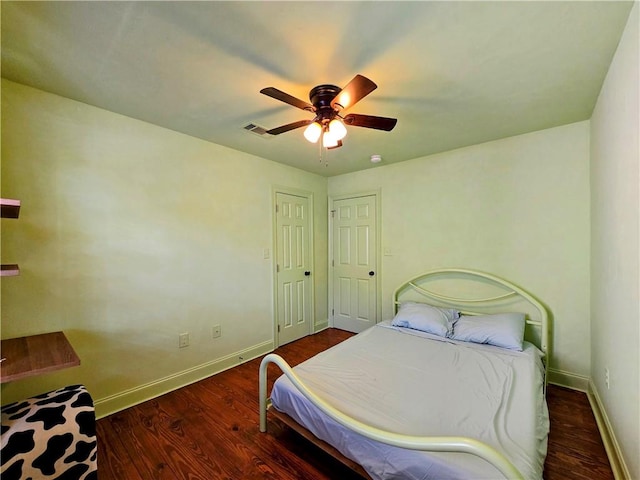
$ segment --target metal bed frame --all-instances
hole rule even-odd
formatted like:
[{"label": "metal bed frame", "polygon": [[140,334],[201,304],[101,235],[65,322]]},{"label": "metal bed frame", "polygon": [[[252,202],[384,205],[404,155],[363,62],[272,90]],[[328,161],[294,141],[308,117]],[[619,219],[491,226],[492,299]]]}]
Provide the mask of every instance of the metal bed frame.
[{"label": "metal bed frame", "polygon": [[[455,268],[449,268],[430,271],[409,280],[398,287],[393,293],[394,314],[401,303],[400,299],[406,297],[427,299],[433,304],[458,308],[466,315],[477,315],[502,311],[515,311],[509,307],[525,302],[531,308],[538,318],[531,318],[531,312],[527,312],[526,324],[538,332],[537,338],[529,339],[536,343],[545,356],[543,360],[547,368],[549,352],[550,322],[547,310],[543,304],[529,293],[512,283],[494,275],[474,270]],[[267,432],[267,411],[272,404],[267,395],[267,368],[270,363],[276,364],[299,391],[321,411],[339,424],[370,439],[397,447],[415,450],[441,452],[461,452],[475,455],[487,461],[494,466],[508,479],[523,479],[522,473],[500,452],[486,444],[472,438],[449,436],[445,437],[411,436],[385,431],[363,423],[344,414],[320,398],[303,383],[284,359],[276,354],[269,354],[262,359],[259,372],[260,432]],[[481,284],[486,289],[497,291],[488,295],[459,297],[446,293],[439,293],[427,287],[442,281],[458,280]],[[350,466],[344,459],[338,459]]]}]

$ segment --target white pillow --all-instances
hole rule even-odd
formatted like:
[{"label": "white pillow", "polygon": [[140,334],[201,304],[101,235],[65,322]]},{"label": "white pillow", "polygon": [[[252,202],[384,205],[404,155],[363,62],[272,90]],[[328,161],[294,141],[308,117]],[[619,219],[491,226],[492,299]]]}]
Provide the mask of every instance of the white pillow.
[{"label": "white pillow", "polygon": [[523,341],[525,326],[525,315],[522,313],[503,313],[499,314],[476,316],[470,316],[462,315],[455,323],[453,327],[453,333],[448,337],[458,340],[477,343],[494,345],[500,347],[519,351],[523,351]]},{"label": "white pillow", "polygon": [[404,327],[418,330],[444,337],[450,333],[454,321],[459,317],[460,313],[457,310],[441,308],[422,303],[412,302],[403,302],[398,312],[392,322],[392,326]]}]

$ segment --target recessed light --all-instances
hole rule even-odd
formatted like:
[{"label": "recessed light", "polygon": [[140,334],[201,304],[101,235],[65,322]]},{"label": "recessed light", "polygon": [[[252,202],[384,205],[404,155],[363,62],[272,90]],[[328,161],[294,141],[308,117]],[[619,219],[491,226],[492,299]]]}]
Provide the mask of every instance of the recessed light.
[{"label": "recessed light", "polygon": [[381,155],[373,154],[375,155],[371,155],[371,157],[370,161],[373,163],[378,163],[382,161],[382,159]]}]

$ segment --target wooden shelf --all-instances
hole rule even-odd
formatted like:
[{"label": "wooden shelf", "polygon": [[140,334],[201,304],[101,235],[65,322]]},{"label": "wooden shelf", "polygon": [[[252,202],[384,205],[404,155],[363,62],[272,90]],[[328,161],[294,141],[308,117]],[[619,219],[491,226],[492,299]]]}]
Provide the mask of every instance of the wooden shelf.
[{"label": "wooden shelf", "polygon": [[5,276],[15,276],[19,275],[19,268],[17,264],[3,264],[1,265],[0,266],[0,276],[4,277]]},{"label": "wooden shelf", "polygon": [[0,210],[2,218],[18,218],[20,209],[20,200],[10,199],[6,199],[2,198],[0,201]]},{"label": "wooden shelf", "polygon": [[1,341],[1,352],[4,359],[0,365],[0,384],[28,377],[42,374],[80,365],[80,359],[62,331],[50,333],[9,339]]}]

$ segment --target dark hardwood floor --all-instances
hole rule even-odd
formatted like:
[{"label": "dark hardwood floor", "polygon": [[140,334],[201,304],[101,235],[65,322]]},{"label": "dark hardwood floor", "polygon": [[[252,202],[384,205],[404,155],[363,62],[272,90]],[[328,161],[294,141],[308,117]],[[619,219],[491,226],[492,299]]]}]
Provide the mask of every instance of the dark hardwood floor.
[{"label": "dark hardwood floor", "polygon": [[[269,434],[259,434],[257,382],[260,359],[256,359],[217,375],[97,421],[99,480],[178,479],[199,480],[284,479],[332,479],[349,480],[361,478],[350,470],[288,429],[275,422],[269,422]],[[545,480],[568,480],[575,479],[608,480],[613,477],[586,394],[550,385],[547,396],[551,420],[551,429],[545,473]],[[330,329],[280,348],[276,351],[293,365],[353,335],[337,329]],[[280,373],[272,364],[269,368],[269,388]]]},{"label": "dark hardwood floor", "polygon": [[547,400],[551,422],[544,478],[548,480],[563,479],[569,479],[614,480],[610,464],[586,394],[558,386],[550,385],[547,391]]}]

